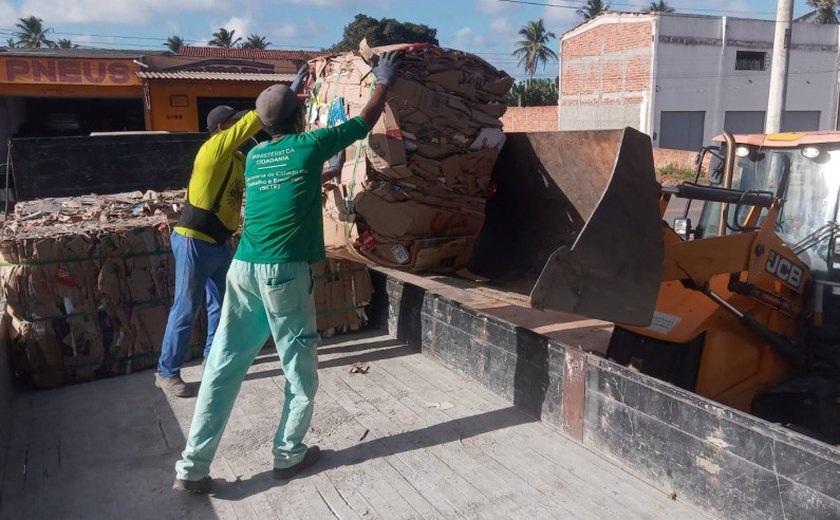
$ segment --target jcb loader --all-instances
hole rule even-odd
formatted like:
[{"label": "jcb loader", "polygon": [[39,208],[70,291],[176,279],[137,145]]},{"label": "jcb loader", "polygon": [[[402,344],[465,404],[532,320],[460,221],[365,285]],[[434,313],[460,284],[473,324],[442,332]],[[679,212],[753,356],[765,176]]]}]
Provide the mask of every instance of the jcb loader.
[{"label": "jcb loader", "polygon": [[[532,304],[616,322],[606,355],[617,362],[722,403],[833,443],[840,442],[840,247],[840,132],[821,132],[734,136],[724,131],[719,146],[704,148],[698,156],[695,182],[660,188],[643,160],[639,168],[639,151],[627,151],[626,156],[635,156],[635,169],[620,152],[606,190],[571,248],[563,246],[550,256],[531,294]],[[673,196],[688,199],[684,215],[672,227],[661,219]],[[698,184],[701,168],[710,153],[708,183]],[[696,224],[687,219],[692,204],[703,205]],[[634,170],[638,178],[628,179],[628,170]],[[652,207],[658,194],[659,213]]]}]

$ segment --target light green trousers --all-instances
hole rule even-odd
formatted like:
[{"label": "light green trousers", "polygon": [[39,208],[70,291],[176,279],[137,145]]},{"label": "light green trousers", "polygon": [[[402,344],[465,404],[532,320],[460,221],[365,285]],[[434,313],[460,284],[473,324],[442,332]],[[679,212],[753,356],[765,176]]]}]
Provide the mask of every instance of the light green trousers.
[{"label": "light green trousers", "polygon": [[271,334],[274,339],[285,378],[285,400],[273,444],[274,468],[287,468],[303,460],[307,447],[301,442],[311,422],[318,383],[316,347],[320,340],[317,330],[311,271],[307,263],[258,264],[233,260],[227,275],[225,295],[219,324],[205,368],[185,449],[176,465],[177,478],[197,481],[207,475],[243,380],[254,359]]}]

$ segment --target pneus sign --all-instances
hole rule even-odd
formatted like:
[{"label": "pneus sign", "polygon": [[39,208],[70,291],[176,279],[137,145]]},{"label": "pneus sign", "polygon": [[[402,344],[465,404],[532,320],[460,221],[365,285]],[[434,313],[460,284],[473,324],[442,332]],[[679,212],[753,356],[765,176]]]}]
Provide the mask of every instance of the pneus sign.
[{"label": "pneus sign", "polygon": [[29,84],[65,84],[88,85],[123,86],[141,85],[141,81],[135,73],[138,67],[129,60],[83,59],[52,59],[17,57],[0,58],[0,83]]},{"label": "pneus sign", "polygon": [[803,269],[784,256],[772,250],[770,250],[765,267],[766,272],[793,288],[798,292],[801,292],[804,275]]}]

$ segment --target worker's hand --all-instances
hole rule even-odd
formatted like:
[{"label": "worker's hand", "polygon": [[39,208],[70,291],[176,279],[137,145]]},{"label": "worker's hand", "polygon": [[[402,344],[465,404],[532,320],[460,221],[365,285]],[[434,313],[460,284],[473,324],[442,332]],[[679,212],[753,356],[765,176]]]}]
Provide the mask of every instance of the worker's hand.
[{"label": "worker's hand", "polygon": [[380,56],[378,64],[372,70],[376,78],[376,83],[389,87],[393,84],[400,66],[402,59],[402,53],[398,51],[391,51],[385,53]]},{"label": "worker's hand", "polygon": [[295,77],[290,86],[290,90],[296,93],[298,93],[305,83],[307,78],[309,74],[309,68],[308,63],[305,62],[298,71]]}]

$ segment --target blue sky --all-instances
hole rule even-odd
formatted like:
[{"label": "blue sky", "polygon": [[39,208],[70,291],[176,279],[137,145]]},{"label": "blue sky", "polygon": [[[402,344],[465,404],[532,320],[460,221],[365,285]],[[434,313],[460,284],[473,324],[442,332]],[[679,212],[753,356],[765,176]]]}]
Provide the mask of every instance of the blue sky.
[{"label": "blue sky", "polygon": [[[235,30],[237,35],[261,34],[273,43],[272,48],[321,49],[340,41],[344,27],[358,12],[377,18],[386,17],[428,25],[437,29],[441,45],[476,53],[515,76],[522,76],[516,61],[510,54],[517,39],[517,30],[529,20],[543,18],[548,29],[559,35],[582,20],[575,12],[586,0],[533,0],[533,5],[502,0],[244,0],[237,2],[218,0],[0,0],[0,41],[5,42],[17,18],[33,14],[44,19],[45,26],[55,29],[54,38],[65,37],[85,46],[107,48],[160,49],[167,36],[177,34],[197,45],[205,43],[220,26]],[[758,18],[774,18],[776,0],[667,0],[678,12]],[[613,0],[613,10],[634,11],[650,2],[641,0]],[[808,12],[805,0],[795,0],[795,16]],[[550,67],[538,71],[538,76],[555,77],[557,68]]]}]

